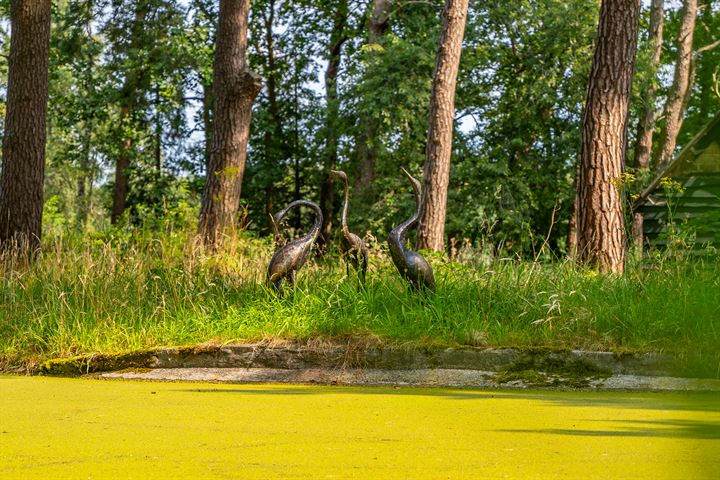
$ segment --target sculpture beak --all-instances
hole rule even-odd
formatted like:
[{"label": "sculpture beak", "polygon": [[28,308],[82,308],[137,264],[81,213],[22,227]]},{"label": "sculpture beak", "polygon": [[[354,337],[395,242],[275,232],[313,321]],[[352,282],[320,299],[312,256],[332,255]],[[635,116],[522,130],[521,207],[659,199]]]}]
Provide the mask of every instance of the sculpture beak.
[{"label": "sculpture beak", "polygon": [[345,172],[341,171],[334,170],[330,170],[330,175],[338,177],[345,180],[346,176]]},{"label": "sculpture beak", "polygon": [[401,167],[401,170],[410,181],[416,194],[416,195],[420,195],[422,187],[420,182],[415,178],[403,167]]},{"label": "sculpture beak", "polygon": [[272,231],[272,232],[275,236],[279,236],[279,232],[277,222],[275,216],[271,214],[267,214],[270,220],[270,224]]}]

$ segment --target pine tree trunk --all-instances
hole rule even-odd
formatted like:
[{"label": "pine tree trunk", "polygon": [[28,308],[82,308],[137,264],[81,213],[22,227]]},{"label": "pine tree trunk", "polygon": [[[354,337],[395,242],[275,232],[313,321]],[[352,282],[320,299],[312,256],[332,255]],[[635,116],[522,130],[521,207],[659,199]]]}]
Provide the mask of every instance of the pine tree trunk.
[{"label": "pine tree trunk", "polygon": [[[130,166],[131,150],[133,146],[132,139],[128,136],[122,130],[128,127],[127,123],[131,121],[137,100],[138,92],[138,73],[130,71],[125,71],[126,76],[121,93],[122,98],[120,109],[119,129],[122,133],[120,141],[120,150],[116,159],[115,172],[115,179],[113,193],[113,202],[111,210],[111,223],[115,225],[125,211],[129,189],[129,181],[128,170]],[[137,48],[140,38],[148,8],[147,0],[136,0],[135,15],[130,34],[131,49]]]},{"label": "pine tree trunk", "polygon": [[626,160],[627,124],[630,97],[638,34],[640,0],[604,0],[601,7],[599,24],[594,56],[588,83],[587,96],[582,122],[582,138],[578,187],[577,220],[577,259],[586,264],[594,266],[605,272],[622,272],[624,268],[626,242],[621,194],[612,182],[620,177]]},{"label": "pine tree trunk", "polygon": [[15,245],[30,252],[37,250],[40,245],[42,221],[48,94],[49,41],[51,18],[51,0],[13,0],[11,7],[11,39],[8,76],[6,113],[2,146],[2,171],[0,175],[0,247],[6,248]]},{"label": "pine tree trunk", "polygon": [[[81,172],[78,181],[77,199],[78,203],[77,207],[77,226],[83,231],[85,231],[91,206],[92,178],[92,171],[91,158],[93,121],[89,119],[85,121],[85,129],[83,137],[82,150],[82,155],[80,165]],[[89,188],[85,188],[89,182]]]},{"label": "pine tree trunk", "polygon": [[567,244],[566,253],[569,259],[575,259],[577,254],[577,223],[578,189],[578,184],[580,172],[580,166],[579,162],[576,166],[575,176],[573,182],[573,187],[572,189],[575,193],[571,207],[571,212],[568,224],[567,238],[566,241]]},{"label": "pine tree trunk", "polygon": [[455,109],[454,98],[469,0],[447,0],[442,16],[443,20],[430,101],[428,131],[419,224],[417,235],[417,249],[444,250],[444,232],[446,213],[447,196],[449,181]]},{"label": "pine tree trunk", "polygon": [[[695,26],[699,33],[705,31],[705,38],[710,37],[710,43],[704,47],[700,47],[695,50],[695,61],[700,60],[699,68],[701,72],[695,72],[695,79],[693,86],[697,84],[699,91],[697,118],[705,119],[709,117],[714,103],[713,99],[718,95],[715,92],[717,77],[719,72],[715,73],[717,66],[713,63],[706,61],[702,61],[700,56],[703,52],[719,47],[720,45],[715,44],[713,32],[707,27],[712,25],[714,17],[717,13],[713,11],[713,7],[712,3],[707,3],[701,7],[701,11],[699,20],[700,26]],[[693,41],[703,41],[702,35]],[[706,70],[711,68],[711,73]]]},{"label": "pine tree trunk", "polygon": [[205,134],[203,154],[204,156],[204,163],[206,175],[210,170],[210,165],[212,138],[212,116],[213,98],[211,82],[207,82],[203,81],[201,85],[202,87],[202,110],[203,130]]},{"label": "pine tree trunk", "polygon": [[642,102],[645,107],[638,121],[637,130],[637,136],[635,148],[635,168],[648,168],[652,151],[652,142],[655,123],[655,101],[657,74],[660,63],[662,49],[664,22],[664,0],[652,0],[650,12],[649,37],[649,42],[652,49],[651,62],[650,66],[651,70],[652,81],[647,90],[641,93]]},{"label": "pine tree trunk", "polygon": [[[130,165],[130,152],[132,145],[132,140],[126,137],[121,140],[120,151],[116,159],[113,195],[113,202],[111,212],[111,223],[115,225],[125,211],[129,185],[128,169]],[[128,102],[121,107],[120,119],[119,123],[122,129],[128,120],[132,107]]]},{"label": "pine tree trunk", "polygon": [[155,84],[155,93],[154,97],[155,103],[155,130],[154,157],[156,174],[159,179],[162,172],[162,120],[160,111],[161,107],[160,89],[159,84]]},{"label": "pine tree trunk", "polygon": [[219,246],[224,236],[232,234],[236,226],[250,127],[252,104],[261,87],[260,78],[248,68],[246,59],[247,39],[247,25],[250,0],[221,0],[213,69],[213,90],[214,102],[213,131],[210,164],[202,199],[199,223],[199,232],[205,244],[213,248]]},{"label": "pine tree trunk", "polygon": [[[378,122],[375,116],[366,114],[361,117],[362,129],[358,145],[359,157],[358,174],[354,183],[355,188],[360,195],[366,192],[374,180],[377,158],[377,144]],[[393,0],[373,0],[368,21],[368,44],[372,45],[380,43],[389,26],[389,21]]]},{"label": "pine tree trunk", "polygon": [[[649,41],[652,49],[651,62],[650,66],[652,78],[651,84],[641,95],[645,108],[638,120],[634,160],[636,169],[648,169],[652,152],[653,135],[656,117],[655,108],[657,72],[659,67],[662,49],[664,21],[664,0],[652,0],[650,8]],[[637,252],[641,253],[643,248],[643,213],[634,212],[632,231],[633,239]]]},{"label": "pine tree trunk", "polygon": [[337,88],[337,77],[340,65],[342,46],[347,39],[346,27],[347,23],[348,7],[347,0],[341,0],[336,3],[334,14],[333,26],[330,37],[328,65],[325,74],[326,100],[327,104],[325,130],[326,143],[325,148],[325,161],[324,178],[320,194],[320,205],[323,215],[323,222],[317,244],[320,250],[326,250],[330,241],[334,211],[334,181],[329,171],[336,168],[338,155],[338,132],[336,126],[339,115],[339,104]]},{"label": "pine tree trunk", "polygon": [[275,0],[271,0],[267,3],[268,11],[263,14],[266,53],[265,58],[265,65],[268,101],[268,108],[272,121],[272,126],[266,129],[264,136],[265,158],[265,167],[267,178],[265,189],[265,211],[268,223],[268,231],[272,232],[272,227],[269,223],[270,217],[274,212],[275,183],[279,181],[277,171],[278,166],[285,156],[283,120],[280,115],[280,111],[277,96],[277,69],[275,56],[273,31],[276,5]]},{"label": "pine tree trunk", "polygon": [[654,161],[657,171],[662,170],[672,159],[676,145],[677,137],[682,126],[683,116],[692,83],[693,69],[693,53],[692,48],[698,8],[696,0],[684,0],[681,21],[677,39],[677,60],[672,84],[665,104],[664,113],[665,122],[661,131],[659,145],[654,157]]}]

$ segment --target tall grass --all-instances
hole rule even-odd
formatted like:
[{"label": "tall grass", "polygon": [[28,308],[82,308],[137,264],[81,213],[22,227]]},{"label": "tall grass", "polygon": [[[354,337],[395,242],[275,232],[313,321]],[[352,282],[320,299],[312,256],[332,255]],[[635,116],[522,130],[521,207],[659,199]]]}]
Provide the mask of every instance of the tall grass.
[{"label": "tall grass", "polygon": [[160,236],[138,229],[84,237],[54,237],[45,241],[42,252],[30,263],[9,255],[0,262],[0,364],[10,365],[49,357],[94,352],[113,352],[156,346],[214,342],[368,336],[390,343],[491,346],[514,345],[548,345],[592,349],[670,350],[675,351],[720,351],[720,261],[716,258],[661,258],[631,265],[624,276],[606,277],[564,262],[546,264],[509,260],[479,263],[466,253],[464,263],[431,258],[437,279],[437,293],[423,297],[407,289],[382,249],[374,248],[366,286],[361,286],[353,273],[347,278],[344,266],[332,255],[321,261],[313,259],[299,274],[296,291],[280,299],[263,285],[266,266],[273,249],[269,242],[250,238],[234,239],[223,252],[212,254],[197,245],[186,231],[170,231]]}]

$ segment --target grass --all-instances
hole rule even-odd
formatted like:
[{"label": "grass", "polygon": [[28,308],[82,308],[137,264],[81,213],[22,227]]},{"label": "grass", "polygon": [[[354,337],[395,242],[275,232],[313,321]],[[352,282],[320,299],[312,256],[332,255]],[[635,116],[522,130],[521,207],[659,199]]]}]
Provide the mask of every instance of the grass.
[{"label": "grass", "polygon": [[42,253],[31,263],[7,257],[0,265],[0,368],[32,364],[47,358],[97,352],[109,353],[165,345],[281,339],[333,338],[350,336],[371,337],[393,344],[497,346],[544,345],[603,350],[649,350],[718,353],[720,343],[720,261],[717,257],[698,259],[656,257],[653,261],[631,265],[624,276],[606,277],[565,262],[543,264],[500,259],[486,266],[467,254],[465,263],[432,258],[438,286],[436,294],[424,297],[406,289],[383,250],[374,247],[366,286],[360,287],[354,275],[346,278],[344,267],[333,255],[323,261],[313,260],[299,273],[297,291],[281,300],[263,286],[265,269],[273,248],[267,241],[246,238],[234,239],[224,251],[213,255],[199,247],[185,231],[168,231],[159,238],[144,230],[117,230],[96,235],[46,238]]}]

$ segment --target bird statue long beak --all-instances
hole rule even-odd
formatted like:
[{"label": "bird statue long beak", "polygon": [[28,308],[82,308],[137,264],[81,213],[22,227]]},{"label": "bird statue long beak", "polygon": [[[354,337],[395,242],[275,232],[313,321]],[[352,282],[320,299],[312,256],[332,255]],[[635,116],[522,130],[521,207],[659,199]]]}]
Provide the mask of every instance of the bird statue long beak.
[{"label": "bird statue long beak", "polygon": [[268,214],[270,221],[270,225],[274,238],[275,243],[279,243],[280,241],[280,235],[278,226],[274,215],[270,214]]}]

